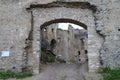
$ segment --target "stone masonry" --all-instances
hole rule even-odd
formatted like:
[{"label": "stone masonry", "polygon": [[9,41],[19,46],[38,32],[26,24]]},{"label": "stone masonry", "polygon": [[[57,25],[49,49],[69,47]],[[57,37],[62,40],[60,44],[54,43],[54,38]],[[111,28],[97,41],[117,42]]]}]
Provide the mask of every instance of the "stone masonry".
[{"label": "stone masonry", "polygon": [[[43,43],[43,47],[47,50],[51,50],[55,55],[67,61],[67,62],[74,63],[79,62],[83,61],[82,62],[87,60],[87,35],[88,37],[87,32],[87,30],[83,29],[75,29],[70,25],[68,26],[68,30],[63,30],[59,28],[58,29],[58,24],[52,24],[44,28],[43,29],[43,34],[42,32],[43,37],[41,38],[44,38],[44,41],[40,43]],[[46,45],[50,47],[50,48],[44,46],[46,46]],[[86,54],[85,52],[86,50]]]},{"label": "stone masonry", "polygon": [[[11,69],[16,71],[19,72],[23,71],[26,68],[30,68],[35,74],[39,73],[40,64],[41,40],[41,28],[43,24],[47,25],[48,24],[57,23],[53,20],[60,19],[64,19],[68,20],[67,22],[71,22],[77,25],[76,21],[80,22],[80,25],[83,27],[87,26],[88,34],[88,67],[90,72],[93,72],[97,70],[102,66],[114,68],[120,68],[120,60],[119,62],[120,56],[120,15],[119,17],[120,11],[120,0],[23,0],[0,0],[0,69]],[[4,56],[6,50],[9,54],[8,56]],[[62,22],[58,20],[57,22]],[[53,21],[52,23],[48,22]]]}]

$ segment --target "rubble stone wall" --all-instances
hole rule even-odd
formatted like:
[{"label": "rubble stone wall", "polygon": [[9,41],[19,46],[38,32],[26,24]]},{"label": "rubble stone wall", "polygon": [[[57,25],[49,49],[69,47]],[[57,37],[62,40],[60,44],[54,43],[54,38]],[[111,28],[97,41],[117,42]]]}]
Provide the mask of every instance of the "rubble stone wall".
[{"label": "rubble stone wall", "polygon": [[[51,20],[61,18],[67,18],[76,20],[81,22],[87,25],[88,27],[88,56],[89,62],[88,66],[90,71],[94,71],[100,67],[100,63],[98,62],[102,61],[102,65],[104,66],[108,66],[112,68],[119,68],[120,62],[119,63],[120,55],[119,57],[120,51],[120,22],[120,18],[119,13],[120,15],[120,9],[119,4],[120,6],[120,0],[24,0],[26,1],[20,0],[0,0],[0,68],[3,69],[14,69],[19,72],[21,72],[21,68],[22,68],[25,61],[24,62],[23,56],[24,52],[26,53],[25,47],[29,45],[29,43],[25,44],[26,40],[33,44],[32,47],[32,52],[28,54],[28,63],[30,66],[33,65],[32,67],[34,72],[38,73],[39,71],[39,64],[40,42],[40,37],[38,37],[40,34],[40,26],[44,23]],[[54,1],[75,2],[87,2],[91,4],[96,6],[96,12],[93,13],[92,11],[88,9],[72,8],[58,7],[35,9],[31,11],[26,10],[26,8],[29,8],[31,4],[44,4],[51,3]],[[9,57],[2,57],[3,51],[9,51],[10,53]],[[31,31],[33,32],[33,39],[29,38]],[[33,19],[34,24],[35,25],[31,24]],[[32,16],[34,17],[32,20]]]}]

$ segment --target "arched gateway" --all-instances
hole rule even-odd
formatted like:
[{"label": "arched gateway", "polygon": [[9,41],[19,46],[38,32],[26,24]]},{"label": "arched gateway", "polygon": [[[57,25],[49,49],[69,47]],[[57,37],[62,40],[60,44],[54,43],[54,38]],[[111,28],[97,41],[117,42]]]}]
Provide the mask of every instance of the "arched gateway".
[{"label": "arched gateway", "polygon": [[[84,2],[80,3],[78,1],[76,8],[76,5],[72,5],[71,7],[71,3],[67,2],[64,2],[64,6],[63,4],[59,4],[59,6],[56,6],[58,3],[56,3],[52,2],[56,5],[52,5],[52,3],[49,4],[42,5],[38,4],[40,5],[34,4],[36,5],[31,5],[29,9],[31,13],[31,20],[32,38],[33,38],[32,43],[32,52],[30,56],[27,57],[29,57],[28,62],[28,66],[32,66],[33,72],[35,73],[39,73],[40,66],[40,62],[41,44],[41,29],[53,23],[63,22],[67,22],[76,24],[88,30],[88,62],[88,68],[90,72],[93,72],[99,69],[100,65],[99,55],[99,51],[101,47],[102,41],[101,42],[101,38],[96,32],[95,19],[93,15],[93,14],[95,10],[94,6],[93,6],[89,4],[85,4]],[[84,6],[79,6],[82,4],[84,4]],[[32,60],[32,65],[31,63]],[[32,54],[32,58],[31,56]],[[51,5],[51,8],[50,6]]]},{"label": "arched gateway", "polygon": [[80,26],[84,28],[85,29],[87,29],[87,25],[85,25],[85,24],[78,21],[72,19],[62,18],[61,19],[57,19],[51,20],[46,22],[40,26],[41,29],[45,27],[46,26],[51,25],[49,24],[60,23],[72,23]]}]

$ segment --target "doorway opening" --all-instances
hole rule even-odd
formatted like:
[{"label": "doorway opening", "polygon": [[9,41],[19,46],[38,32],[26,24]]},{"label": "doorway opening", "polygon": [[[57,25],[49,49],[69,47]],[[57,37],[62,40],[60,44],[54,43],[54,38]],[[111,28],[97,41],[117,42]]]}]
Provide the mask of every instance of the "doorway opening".
[{"label": "doorway opening", "polygon": [[[53,63],[80,63],[87,62],[88,59],[87,54],[87,41],[88,39],[87,26],[79,25],[78,26],[79,22],[77,24],[73,22],[76,22],[74,21],[70,21],[70,20],[66,22],[66,20],[58,20],[57,22],[53,21],[47,22],[47,25],[46,23],[41,26],[41,56],[40,60],[41,60],[40,62],[44,64]],[[60,22],[63,21],[65,22]]]}]

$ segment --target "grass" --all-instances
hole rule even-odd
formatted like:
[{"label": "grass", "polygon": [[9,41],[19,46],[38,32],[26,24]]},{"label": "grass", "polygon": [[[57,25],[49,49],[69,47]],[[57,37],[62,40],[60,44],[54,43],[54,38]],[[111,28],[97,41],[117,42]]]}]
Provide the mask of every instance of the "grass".
[{"label": "grass", "polygon": [[66,61],[60,58],[55,56],[47,51],[42,51],[41,56],[41,61],[44,63],[50,63],[57,62],[62,63],[66,63]]},{"label": "grass", "polygon": [[105,80],[120,80],[120,69],[113,69],[107,68],[103,68],[103,69],[98,72],[103,76],[103,79]]},{"label": "grass", "polygon": [[30,71],[29,73],[27,72],[21,73],[17,73],[10,70],[6,70],[8,71],[0,72],[0,79],[7,80],[5,79],[12,78],[21,79],[33,76],[33,75]]},{"label": "grass", "polygon": [[61,60],[58,56],[56,59],[56,61],[62,63],[66,63],[66,61],[62,59]]}]

